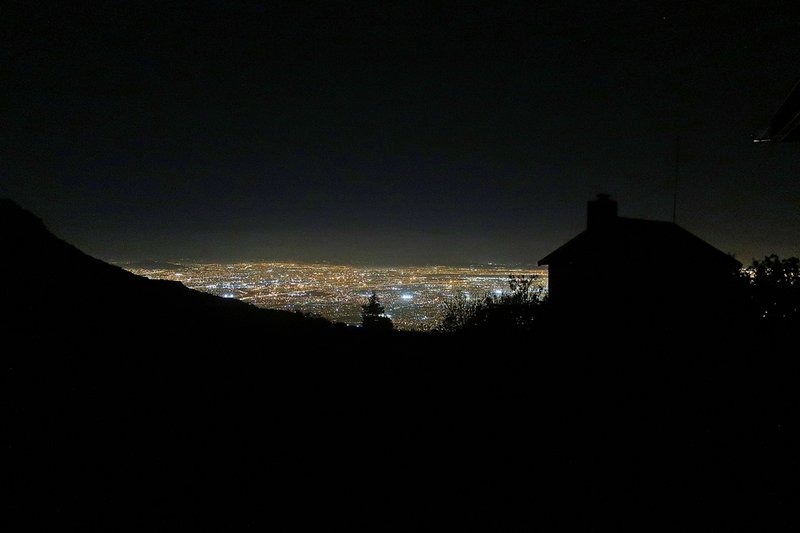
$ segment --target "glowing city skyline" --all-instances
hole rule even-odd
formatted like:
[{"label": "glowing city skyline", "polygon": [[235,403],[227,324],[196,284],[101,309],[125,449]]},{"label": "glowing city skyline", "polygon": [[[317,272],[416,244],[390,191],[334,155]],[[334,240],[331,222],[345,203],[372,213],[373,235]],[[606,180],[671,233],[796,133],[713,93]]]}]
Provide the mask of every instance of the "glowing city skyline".
[{"label": "glowing city skyline", "polygon": [[226,264],[210,263],[189,263],[142,268],[128,267],[131,272],[150,278],[179,281],[188,287],[227,298],[236,298],[260,307],[318,314],[330,320],[353,324],[360,323],[361,306],[374,289],[386,308],[386,313],[399,329],[431,329],[437,325],[441,317],[444,302],[460,293],[477,299],[489,294],[499,295],[508,290],[508,275],[533,275],[538,277],[540,286],[546,286],[546,269],[492,264],[463,267],[439,266],[395,267],[370,267],[316,263],[263,262]]}]

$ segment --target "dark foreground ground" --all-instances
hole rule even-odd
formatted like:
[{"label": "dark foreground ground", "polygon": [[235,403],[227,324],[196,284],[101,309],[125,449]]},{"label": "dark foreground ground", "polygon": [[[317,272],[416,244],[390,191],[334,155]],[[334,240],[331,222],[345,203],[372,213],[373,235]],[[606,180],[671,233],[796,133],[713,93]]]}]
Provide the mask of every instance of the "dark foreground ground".
[{"label": "dark foreground ground", "polygon": [[415,334],[394,332],[375,335],[285,313],[265,311],[187,290],[178,284],[145,280],[85,256],[53,236],[31,215],[5,203],[0,211],[0,244],[8,252],[2,266],[4,483],[9,490],[1,520],[4,531],[232,531],[385,530],[580,531],[611,530],[797,531],[799,395],[796,330],[741,321],[678,329],[609,320],[579,323],[556,317],[543,320],[538,333]]}]

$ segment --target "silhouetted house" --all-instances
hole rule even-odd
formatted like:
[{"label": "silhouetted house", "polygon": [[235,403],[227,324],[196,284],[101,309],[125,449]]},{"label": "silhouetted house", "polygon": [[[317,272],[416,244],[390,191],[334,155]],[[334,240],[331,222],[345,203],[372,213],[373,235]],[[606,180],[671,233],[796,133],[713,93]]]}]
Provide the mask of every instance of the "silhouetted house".
[{"label": "silhouetted house", "polygon": [[800,82],[798,82],[773,117],[766,129],[755,138],[753,142],[790,142],[800,140]]},{"label": "silhouetted house", "polygon": [[589,313],[594,316],[603,311],[645,319],[660,317],[680,306],[682,314],[688,307],[706,313],[709,305],[719,305],[719,296],[742,264],[674,223],[619,217],[617,213],[617,203],[607,195],[601,193],[596,199],[588,202],[587,229],[539,261],[539,265],[547,265],[549,269],[549,298],[554,306],[568,309],[576,314]]}]

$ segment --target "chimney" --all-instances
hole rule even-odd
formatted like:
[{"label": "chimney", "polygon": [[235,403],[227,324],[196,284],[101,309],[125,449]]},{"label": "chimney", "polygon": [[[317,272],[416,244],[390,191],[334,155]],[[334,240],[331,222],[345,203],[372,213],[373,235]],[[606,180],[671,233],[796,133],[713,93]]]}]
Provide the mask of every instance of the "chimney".
[{"label": "chimney", "polygon": [[617,217],[617,201],[611,200],[609,194],[597,194],[597,199],[588,201],[587,208],[587,229],[597,229],[609,226]]}]

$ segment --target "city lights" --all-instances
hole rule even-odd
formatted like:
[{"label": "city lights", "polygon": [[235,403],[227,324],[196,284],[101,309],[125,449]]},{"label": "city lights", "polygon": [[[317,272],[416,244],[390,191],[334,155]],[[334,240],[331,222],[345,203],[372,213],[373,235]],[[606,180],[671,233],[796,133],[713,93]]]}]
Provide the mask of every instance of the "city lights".
[{"label": "city lights", "polygon": [[430,266],[420,267],[361,267],[341,265],[289,263],[240,263],[236,264],[181,264],[171,268],[150,269],[130,268],[132,272],[150,278],[177,280],[191,288],[227,298],[236,298],[264,308],[291,310],[317,314],[334,321],[356,324],[360,322],[361,307],[372,291],[376,292],[397,328],[422,330],[434,328],[441,319],[444,302],[457,295],[465,295],[469,298],[479,298],[487,294],[499,295],[509,290],[508,279],[509,274],[539,276],[539,285],[546,285],[546,269],[513,267],[494,264],[490,265],[463,267]]}]

